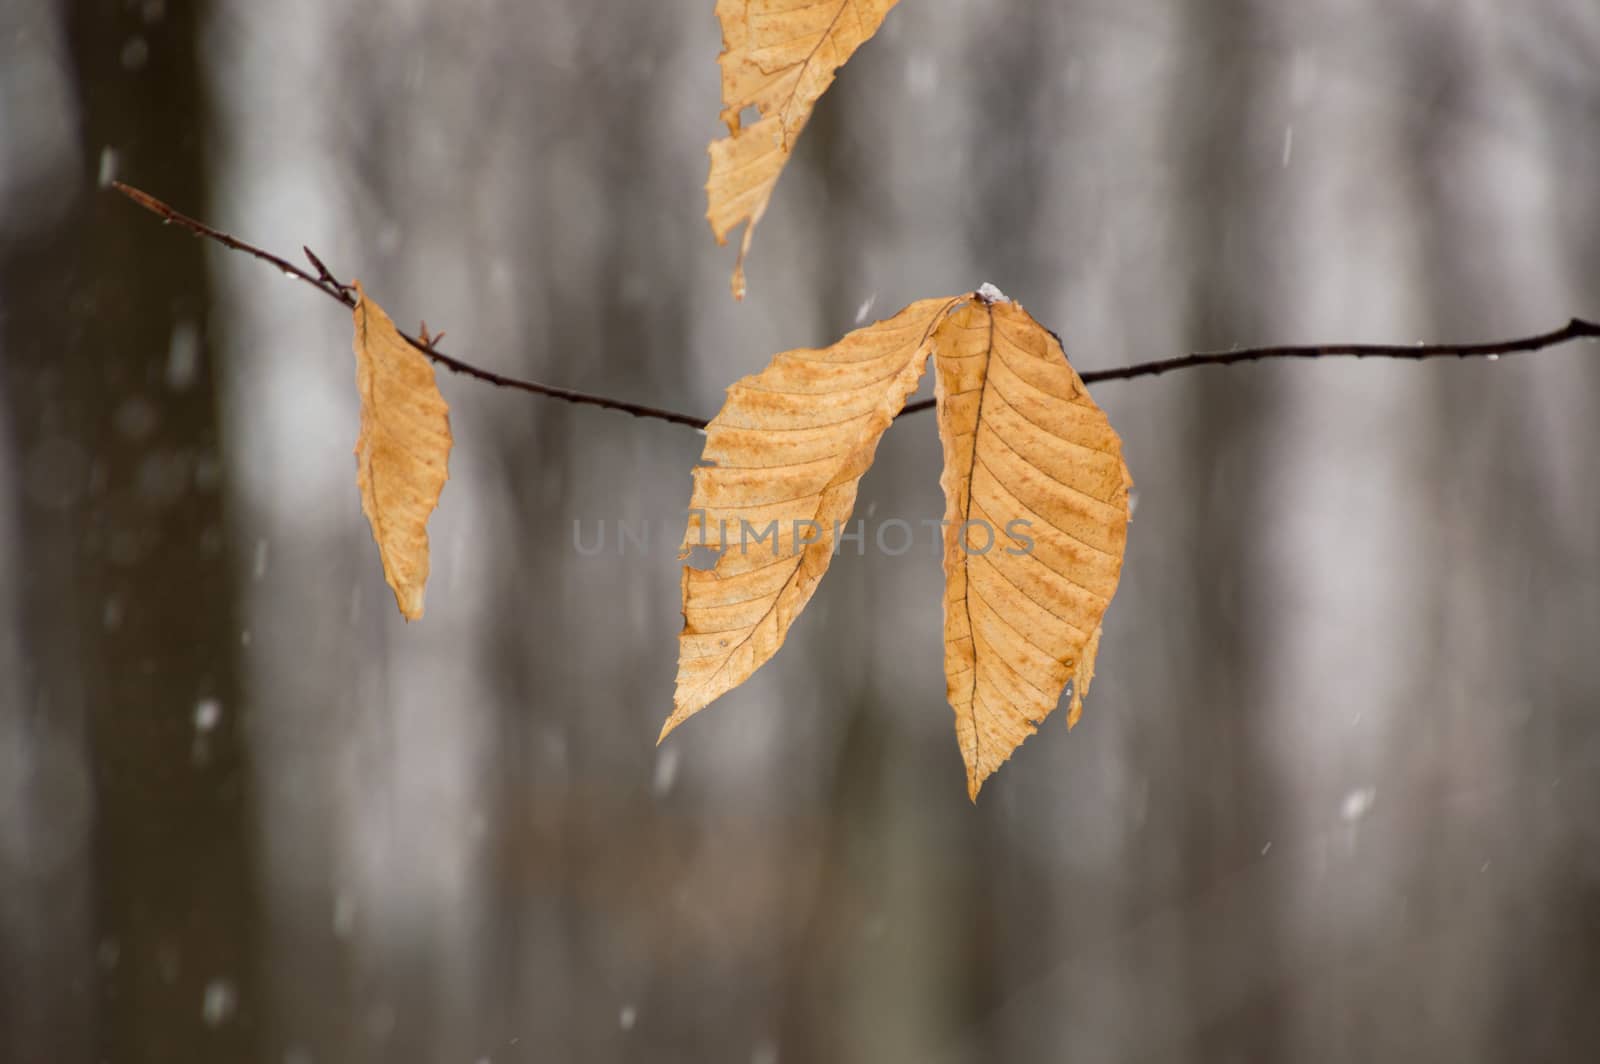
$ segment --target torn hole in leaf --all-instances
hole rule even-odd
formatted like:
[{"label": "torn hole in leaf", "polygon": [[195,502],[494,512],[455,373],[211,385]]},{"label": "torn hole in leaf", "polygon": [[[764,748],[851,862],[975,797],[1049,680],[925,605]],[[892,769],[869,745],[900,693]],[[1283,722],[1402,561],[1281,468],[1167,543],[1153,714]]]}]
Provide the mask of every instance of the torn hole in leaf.
[{"label": "torn hole in leaf", "polygon": [[691,547],[685,557],[685,563],[689,568],[704,571],[713,569],[719,560],[725,548],[714,547],[707,545],[697,545]]},{"label": "torn hole in leaf", "polygon": [[[833,81],[836,70],[876,33],[897,0],[718,0],[714,10],[721,25],[724,50],[718,58],[722,85],[720,115],[730,134],[709,145],[710,165],[706,183],[708,221],[717,243],[723,246],[734,229],[745,226],[730,282],[733,298],[742,299],[746,291],[745,266],[755,226],[766,211],[778,179],[815,104]],[[749,143],[744,142],[759,126],[766,126]]]}]

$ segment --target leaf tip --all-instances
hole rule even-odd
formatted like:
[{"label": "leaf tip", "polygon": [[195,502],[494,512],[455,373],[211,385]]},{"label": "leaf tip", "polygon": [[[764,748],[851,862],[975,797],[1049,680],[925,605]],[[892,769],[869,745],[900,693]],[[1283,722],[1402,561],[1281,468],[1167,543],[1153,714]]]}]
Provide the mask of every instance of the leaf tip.
[{"label": "leaf tip", "polygon": [[687,715],[676,709],[669,716],[662,726],[656,742],[657,747],[686,719]]},{"label": "leaf tip", "polygon": [[403,617],[407,623],[420,620],[424,614],[423,593],[421,587],[408,589],[404,594],[397,590],[396,594],[398,607]]}]

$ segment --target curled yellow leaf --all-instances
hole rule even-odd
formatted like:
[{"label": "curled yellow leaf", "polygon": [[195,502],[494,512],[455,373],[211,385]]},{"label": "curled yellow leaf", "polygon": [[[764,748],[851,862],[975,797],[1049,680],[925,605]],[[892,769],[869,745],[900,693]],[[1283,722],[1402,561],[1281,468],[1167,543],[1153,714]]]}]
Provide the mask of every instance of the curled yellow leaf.
[{"label": "curled yellow leaf", "polygon": [[[724,50],[719,58],[722,74],[723,119],[731,135],[711,143],[707,217],[719,244],[725,244],[730,230],[746,222],[732,279],[733,297],[742,299],[746,289],[743,262],[749,250],[754,229],[766,209],[779,176],[815,104],[834,79],[836,70],[876,32],[897,0],[718,0],[716,12],[723,29]],[[759,118],[747,128],[742,126],[740,114],[753,107]]]},{"label": "curled yellow leaf", "polygon": [[360,403],[361,430],[355,450],[362,507],[377,544],[386,580],[394,592],[400,611],[408,621],[422,617],[424,588],[429,572],[429,550],[426,521],[435,508],[448,476],[448,459],[452,443],[447,406],[439,391],[431,362],[401,336],[389,316],[355,283],[358,299],[354,312],[354,347]]}]

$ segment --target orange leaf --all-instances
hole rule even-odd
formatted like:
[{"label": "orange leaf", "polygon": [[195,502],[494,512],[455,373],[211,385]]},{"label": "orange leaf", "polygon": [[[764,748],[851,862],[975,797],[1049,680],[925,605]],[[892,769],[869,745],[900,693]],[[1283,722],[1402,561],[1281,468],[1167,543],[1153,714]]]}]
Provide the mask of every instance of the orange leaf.
[{"label": "orange leaf", "polygon": [[1122,458],[1120,440],[1064,356],[1059,341],[1017,304],[987,288],[944,320],[935,337],[937,419],[944,456],[945,669],[948,695],[967,772],[969,798],[1054,709],[1067,682],[1074,685],[1067,724],[1075,725],[1092,678],[1103,614],[1118,585],[1125,550],[1130,478]]},{"label": "orange leaf", "polygon": [[[731,135],[710,144],[711,166],[707,183],[708,219],[719,244],[725,244],[729,232],[743,221],[746,225],[732,279],[733,297],[741,300],[745,294],[744,260],[749,250],[754,229],[766,209],[779,176],[814,105],[834,79],[835,71],[876,32],[896,0],[718,0],[716,12],[723,28],[724,50],[719,59],[722,71],[723,118]],[[740,113],[753,107],[760,117],[748,128],[742,128]]]},{"label": "orange leaf", "polygon": [[378,546],[386,580],[394,591],[399,609],[408,621],[422,617],[424,588],[429,572],[429,548],[425,522],[435,508],[448,475],[448,458],[452,443],[447,406],[439,391],[430,361],[400,335],[390,318],[355,282],[358,301],[354,311],[354,346],[360,402],[361,432],[355,449],[362,506]]},{"label": "orange leaf", "polygon": [[766,369],[731,386],[725,406],[707,428],[702,465],[695,469],[690,521],[679,554],[686,557],[696,545],[722,550],[713,569],[684,568],[682,575],[684,626],[681,636],[675,706],[661,736],[742,681],[774,655],[832,561],[836,532],[852,514],[859,479],[872,462],[878,442],[924,373],[932,330],[953,300],[915,302],[893,318],[852,332],[829,348],[779,353]]},{"label": "orange leaf", "polygon": [[681,554],[702,545],[721,552],[713,569],[682,571],[683,613],[675,707],[661,736],[751,675],[775,654],[825,573],[880,438],[918,383],[930,353],[935,360],[937,421],[944,457],[945,673],[971,796],[1054,709],[1069,681],[1073,685],[1067,723],[1076,723],[1093,675],[1104,613],[1119,583],[1125,548],[1131,483],[1118,438],[1049,331],[989,285],[974,294],[916,302],[889,320],[852,332],[830,348],[780,353],[764,371],[734,384],[722,412],[710,423]]}]

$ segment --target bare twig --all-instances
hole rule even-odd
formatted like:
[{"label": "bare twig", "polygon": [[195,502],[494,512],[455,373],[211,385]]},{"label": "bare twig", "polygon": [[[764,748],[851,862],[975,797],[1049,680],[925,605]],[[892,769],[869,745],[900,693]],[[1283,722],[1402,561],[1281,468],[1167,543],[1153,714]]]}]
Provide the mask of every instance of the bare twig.
[{"label": "bare twig", "polygon": [[[623,412],[638,417],[651,418],[702,429],[707,425],[707,419],[666,409],[505,375],[470,364],[445,353],[435,346],[436,337],[424,339],[402,332],[401,337],[432,360],[450,370],[491,384],[574,403],[592,405]],[[336,278],[309,248],[301,248],[318,272],[315,276],[286,259],[236,238],[190,217],[143,191],[121,182],[113,182],[113,187],[139,205],[161,217],[165,223],[177,225],[191,232],[252,256],[277,268],[284,274],[304,282],[348,308],[354,308],[356,300],[351,287]]]},{"label": "bare twig", "polygon": [[[1180,369],[1274,359],[1366,358],[1375,357],[1417,360],[1441,358],[1495,357],[1532,352],[1582,338],[1600,339],[1600,324],[1574,317],[1561,327],[1544,333],[1501,341],[1460,344],[1357,344],[1294,346],[1281,345],[1192,354],[1080,374],[1085,384],[1153,376]],[[407,342],[434,361],[452,371],[498,386],[579,404],[590,405],[704,430],[709,420],[693,415],[496,373],[449,356],[435,346],[439,337],[402,335]],[[252,256],[309,285],[350,309],[356,306],[352,288],[336,278],[309,248],[302,248],[316,275],[278,256],[182,214],[159,199],[120,181],[112,186],[145,209],[193,233]],[[932,408],[936,401],[929,399],[906,405],[901,416]]]},{"label": "bare twig", "polygon": [[[1203,352],[1105,370],[1083,372],[1080,377],[1087,384],[1154,376],[1171,371],[1203,366],[1223,366],[1241,362],[1275,359],[1313,359],[1338,357],[1371,358],[1377,357],[1416,360],[1443,358],[1497,357],[1532,352],[1582,338],[1600,339],[1600,325],[1574,317],[1560,328],[1536,335],[1500,341],[1459,344],[1361,344],[1257,347],[1217,352]],[[934,407],[935,400],[929,399],[906,405],[902,415]]]}]

